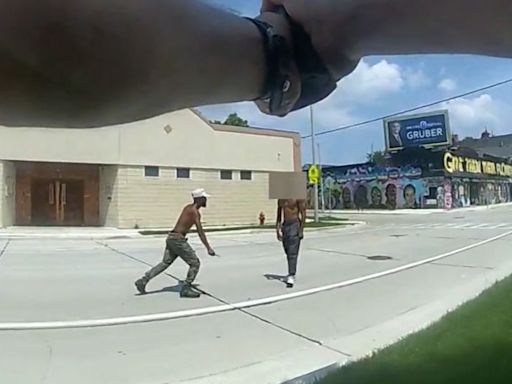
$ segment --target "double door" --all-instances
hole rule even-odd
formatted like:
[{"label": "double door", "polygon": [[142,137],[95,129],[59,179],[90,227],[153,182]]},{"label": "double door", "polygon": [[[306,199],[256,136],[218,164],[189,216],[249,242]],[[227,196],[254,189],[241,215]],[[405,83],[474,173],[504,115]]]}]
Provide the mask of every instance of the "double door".
[{"label": "double door", "polygon": [[82,180],[62,179],[33,179],[31,188],[32,206],[32,225],[78,226],[84,224],[84,183]]}]

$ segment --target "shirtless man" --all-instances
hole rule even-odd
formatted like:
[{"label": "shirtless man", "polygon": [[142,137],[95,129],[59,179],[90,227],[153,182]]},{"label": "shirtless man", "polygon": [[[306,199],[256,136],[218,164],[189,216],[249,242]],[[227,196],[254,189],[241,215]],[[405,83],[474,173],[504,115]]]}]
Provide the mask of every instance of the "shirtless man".
[{"label": "shirtless man", "polygon": [[304,225],[306,217],[305,204],[305,200],[285,199],[278,200],[276,229],[278,240],[282,242],[287,257],[288,265],[288,275],[286,282],[288,288],[292,288],[295,282],[295,279],[300,242],[303,238]]},{"label": "shirtless man", "polygon": [[200,266],[200,261],[196,254],[187,241],[186,236],[192,226],[195,225],[200,238],[210,256],[215,256],[215,253],[209,244],[201,224],[201,216],[199,210],[207,205],[207,198],[210,196],[202,189],[197,189],[192,192],[193,203],[185,206],[174,228],[169,234],[166,240],[166,246],[162,262],[146,272],[144,276],[136,281],[135,285],[140,294],[146,294],[145,288],[149,281],[163,272],[179,257],[189,265],[189,270],[185,282],[182,287],[180,294],[181,297],[192,298],[198,298],[201,294],[193,289],[192,284],[198,274]]}]

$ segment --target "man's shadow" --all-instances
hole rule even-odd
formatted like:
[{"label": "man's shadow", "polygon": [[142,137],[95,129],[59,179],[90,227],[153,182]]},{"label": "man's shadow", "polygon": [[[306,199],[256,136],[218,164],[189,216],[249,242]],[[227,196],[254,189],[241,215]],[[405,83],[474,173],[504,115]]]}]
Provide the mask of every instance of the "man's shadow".
[{"label": "man's shadow", "polygon": [[264,274],[264,277],[268,280],[274,281],[278,281],[286,285],[286,280],[288,276],[284,275],[270,274]]}]

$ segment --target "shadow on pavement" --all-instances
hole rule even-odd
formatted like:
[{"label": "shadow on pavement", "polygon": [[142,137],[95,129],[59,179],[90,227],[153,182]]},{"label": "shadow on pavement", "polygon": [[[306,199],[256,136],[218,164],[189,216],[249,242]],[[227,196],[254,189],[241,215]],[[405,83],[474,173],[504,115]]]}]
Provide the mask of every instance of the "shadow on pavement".
[{"label": "shadow on pavement", "polygon": [[170,293],[168,292],[175,293],[180,293],[180,292],[182,288],[182,284],[177,284],[177,285],[165,287],[159,290],[148,291],[147,290],[145,294],[136,293],[135,296],[144,296],[152,294],[165,293]]},{"label": "shadow on pavement", "polygon": [[286,280],[287,276],[283,275],[271,274],[265,274],[264,277],[268,280],[274,281],[278,281],[286,285]]}]

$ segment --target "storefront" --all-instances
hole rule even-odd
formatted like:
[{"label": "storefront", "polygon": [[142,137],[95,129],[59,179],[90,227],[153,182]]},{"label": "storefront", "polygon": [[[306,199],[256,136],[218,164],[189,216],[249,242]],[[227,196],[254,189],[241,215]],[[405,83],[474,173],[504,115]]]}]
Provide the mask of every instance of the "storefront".
[{"label": "storefront", "polygon": [[508,164],[502,159],[486,157],[484,158],[477,158],[464,156],[460,156],[453,152],[448,151],[443,154],[443,164],[445,175],[445,183],[449,183],[451,188],[451,199],[448,198],[444,208],[456,208],[474,205],[490,205],[503,203],[511,201],[512,171],[512,165]]},{"label": "storefront", "polygon": [[413,159],[421,165],[401,164],[399,160],[406,161],[414,158],[406,156],[395,159],[395,166],[376,166],[370,163],[341,166],[327,167],[322,170],[322,182],[319,190],[321,202],[326,209],[410,209],[429,208],[450,209],[481,205],[487,205],[504,203],[512,200],[512,166],[500,159],[487,156],[481,158],[459,155],[465,151],[441,151],[424,153],[423,161],[418,160],[421,156]]}]

